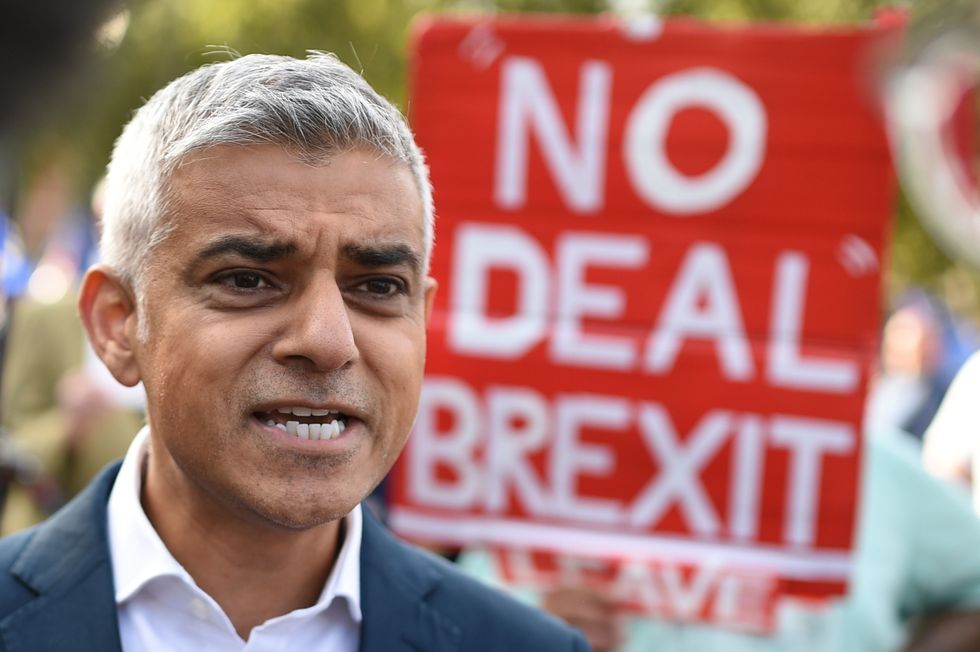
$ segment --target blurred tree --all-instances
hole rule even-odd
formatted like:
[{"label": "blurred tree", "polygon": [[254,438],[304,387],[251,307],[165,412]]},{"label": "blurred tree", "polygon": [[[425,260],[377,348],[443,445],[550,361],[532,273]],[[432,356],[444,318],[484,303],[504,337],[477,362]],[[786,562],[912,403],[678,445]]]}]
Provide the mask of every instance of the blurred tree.
[{"label": "blurred tree", "polygon": [[[101,38],[101,69],[90,81],[87,102],[74,101],[59,107],[39,141],[69,143],[79,154],[81,187],[88,187],[101,173],[120,128],[141,102],[166,82],[198,65],[228,57],[230,53],[271,52],[301,56],[309,49],[330,50],[361,73],[373,85],[405,109],[406,46],[412,20],[422,12],[459,11],[483,11],[593,14],[609,10],[616,0],[135,0],[116,19],[116,27],[129,25],[123,36]],[[721,21],[790,21],[808,23],[850,23],[867,21],[877,6],[892,4],[878,0],[650,0],[662,15],[686,15]],[[913,281],[941,291],[945,276],[953,270],[962,277],[963,269],[957,269],[924,233],[905,202],[900,202],[892,259],[892,287],[899,289]]]}]

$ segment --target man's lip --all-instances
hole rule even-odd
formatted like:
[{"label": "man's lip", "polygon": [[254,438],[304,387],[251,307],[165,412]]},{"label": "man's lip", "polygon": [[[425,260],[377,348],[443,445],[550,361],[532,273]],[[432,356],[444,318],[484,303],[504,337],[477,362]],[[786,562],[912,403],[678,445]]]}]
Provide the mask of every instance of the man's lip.
[{"label": "man's lip", "polygon": [[253,414],[276,412],[280,408],[293,408],[298,407],[313,410],[323,410],[336,411],[350,418],[361,420],[365,420],[365,415],[357,408],[348,404],[336,402],[317,402],[302,400],[276,400],[278,401],[259,404],[250,409]]},{"label": "man's lip", "polygon": [[275,439],[286,443],[290,446],[310,451],[334,451],[351,446],[361,436],[364,424],[357,420],[352,419],[344,422],[344,429],[337,435],[326,439],[313,436],[312,427],[307,438],[301,435],[299,426],[296,433],[289,433],[287,429],[277,426],[271,426],[253,414],[252,419],[254,426]]}]

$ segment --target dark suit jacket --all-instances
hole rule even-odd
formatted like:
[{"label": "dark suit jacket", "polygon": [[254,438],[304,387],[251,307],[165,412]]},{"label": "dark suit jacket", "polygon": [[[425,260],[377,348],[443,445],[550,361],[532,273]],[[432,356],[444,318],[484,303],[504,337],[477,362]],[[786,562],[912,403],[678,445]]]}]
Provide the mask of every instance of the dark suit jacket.
[{"label": "dark suit jacket", "polygon": [[[589,648],[581,636],[549,616],[530,610],[496,591],[460,575],[448,563],[396,541],[365,509],[361,559],[362,623],[360,652],[525,651],[584,651]],[[109,652],[120,649],[112,573],[107,536],[107,500],[119,466],[115,464],[101,473],[79,496],[47,521],[31,530],[0,540],[0,652]]]}]

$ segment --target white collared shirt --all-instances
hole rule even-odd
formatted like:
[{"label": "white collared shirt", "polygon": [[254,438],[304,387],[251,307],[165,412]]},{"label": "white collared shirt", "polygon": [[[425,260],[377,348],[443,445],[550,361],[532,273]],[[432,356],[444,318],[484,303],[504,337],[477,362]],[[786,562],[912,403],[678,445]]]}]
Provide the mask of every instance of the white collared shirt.
[{"label": "white collared shirt", "polygon": [[270,619],[252,630],[247,643],[238,636],[230,620],[217,603],[199,587],[187,572],[173,557],[148,520],[140,501],[142,463],[148,452],[149,428],[143,428],[130,446],[110,495],[108,506],[108,535],[122,648],[124,652],[201,650],[211,652],[266,652],[291,650],[343,652],[355,652],[359,644],[361,619],[359,558],[362,530],[362,516],[359,505],[345,518],[345,538],[335,564],[316,604]]}]

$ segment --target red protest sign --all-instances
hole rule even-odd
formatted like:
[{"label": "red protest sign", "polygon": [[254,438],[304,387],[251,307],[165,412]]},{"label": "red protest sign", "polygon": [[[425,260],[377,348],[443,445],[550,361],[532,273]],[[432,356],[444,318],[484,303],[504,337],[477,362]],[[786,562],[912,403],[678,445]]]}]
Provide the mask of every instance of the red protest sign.
[{"label": "red protest sign", "polygon": [[427,376],[416,427],[393,478],[392,525],[408,537],[459,543],[476,542],[694,568],[712,563],[733,577],[755,572],[783,593],[830,595],[845,588],[855,527],[863,403],[876,342],[883,246],[893,191],[884,133],[861,78],[870,48],[883,34],[871,28],[822,32],[784,27],[719,28],[680,20],[642,31],[611,20],[513,19],[433,21],[420,30],[415,50],[411,120],[431,166],[439,219],[432,273],[441,282],[430,329]]}]

